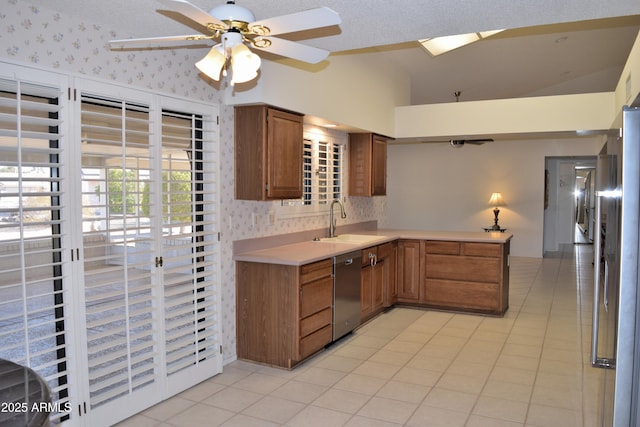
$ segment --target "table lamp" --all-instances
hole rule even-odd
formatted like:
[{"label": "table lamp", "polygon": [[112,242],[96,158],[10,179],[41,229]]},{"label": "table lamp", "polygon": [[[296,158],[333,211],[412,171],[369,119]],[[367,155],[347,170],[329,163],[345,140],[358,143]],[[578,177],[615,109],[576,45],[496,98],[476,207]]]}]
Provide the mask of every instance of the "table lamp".
[{"label": "table lamp", "polygon": [[489,205],[494,206],[493,212],[494,214],[494,224],[491,229],[491,230],[500,232],[501,228],[498,224],[499,206],[505,206],[507,205],[502,196],[500,192],[493,192],[488,202]]}]

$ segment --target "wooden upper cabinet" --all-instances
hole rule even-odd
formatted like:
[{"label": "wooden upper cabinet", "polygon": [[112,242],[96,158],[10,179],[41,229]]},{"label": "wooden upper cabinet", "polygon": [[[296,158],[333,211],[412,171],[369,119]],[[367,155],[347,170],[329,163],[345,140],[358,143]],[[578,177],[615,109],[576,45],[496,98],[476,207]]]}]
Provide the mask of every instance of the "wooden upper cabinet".
[{"label": "wooden upper cabinet", "polygon": [[298,198],[302,198],[303,119],[303,115],[280,110],[264,105],[235,107],[235,198],[245,200],[268,200]]},{"label": "wooden upper cabinet", "polygon": [[387,151],[387,138],[382,136],[370,133],[351,133],[349,136],[349,196],[365,196],[386,195],[386,173]]}]

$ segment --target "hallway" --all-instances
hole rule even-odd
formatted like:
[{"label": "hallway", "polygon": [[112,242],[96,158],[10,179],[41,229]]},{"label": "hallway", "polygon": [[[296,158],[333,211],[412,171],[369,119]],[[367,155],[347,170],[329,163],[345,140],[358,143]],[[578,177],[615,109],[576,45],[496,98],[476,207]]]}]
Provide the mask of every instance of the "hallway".
[{"label": "hallway", "polygon": [[240,361],[225,366],[223,373],[124,422],[118,426],[291,426],[362,426],[575,427],[597,426],[597,405],[601,371],[590,367],[589,361],[593,280],[592,245],[563,245],[562,251],[549,254],[544,259],[512,257],[510,272],[510,307],[504,318],[398,308],[381,315],[341,341],[292,371],[271,368]]}]

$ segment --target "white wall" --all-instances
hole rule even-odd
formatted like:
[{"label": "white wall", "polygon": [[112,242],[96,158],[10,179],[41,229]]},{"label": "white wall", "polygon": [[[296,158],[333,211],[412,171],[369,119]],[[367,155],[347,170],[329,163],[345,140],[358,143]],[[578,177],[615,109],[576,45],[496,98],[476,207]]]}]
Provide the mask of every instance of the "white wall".
[{"label": "white wall", "polygon": [[616,113],[614,92],[602,93],[537,97],[439,104],[396,107],[396,137],[401,138],[437,136],[523,134],[546,132],[568,132],[609,129],[614,120]]},{"label": "white wall", "polygon": [[399,105],[407,105],[410,99],[410,84],[408,75],[393,68],[392,64],[378,63],[370,52],[350,55],[331,55],[321,66],[294,66],[290,60],[283,60],[275,62],[263,61],[260,72],[260,78],[250,90],[241,92],[227,91],[225,98],[226,104],[266,103],[315,116],[363,130],[393,137],[395,130],[394,108]]},{"label": "white wall", "polygon": [[543,253],[544,199],[544,181],[545,157],[597,155],[603,143],[600,136],[580,139],[496,141],[479,146],[466,145],[461,148],[455,148],[446,143],[399,145],[390,144],[388,151],[387,220],[383,225],[388,227],[464,231],[481,231],[481,227],[493,224],[493,208],[486,203],[492,192],[500,191],[509,205],[500,209],[500,224],[514,234],[511,246],[512,256],[542,257]]}]

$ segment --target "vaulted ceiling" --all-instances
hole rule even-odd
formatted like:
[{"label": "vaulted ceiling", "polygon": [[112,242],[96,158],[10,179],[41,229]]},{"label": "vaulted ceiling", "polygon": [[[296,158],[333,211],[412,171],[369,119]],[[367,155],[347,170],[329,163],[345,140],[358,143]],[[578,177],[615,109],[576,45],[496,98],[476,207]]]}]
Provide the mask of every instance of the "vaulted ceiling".
[{"label": "vaulted ceiling", "polygon": [[[519,2],[511,0],[490,0],[471,2],[467,0],[350,0],[237,0],[237,4],[250,9],[258,20],[322,6],[330,7],[340,14],[342,21],[339,27],[332,27],[290,35],[290,39],[332,51],[350,53],[375,52],[382,60],[395,64],[399,70],[409,73],[412,83],[412,104],[428,104],[455,101],[454,92],[460,91],[460,101],[611,91],[615,88],[626,59],[640,29],[640,2],[633,0],[537,0],[533,2]],[[193,28],[170,18],[166,12],[157,12],[163,6],[155,0],[56,0],[30,0],[30,3],[87,19],[118,31],[116,38],[164,36],[194,33]],[[437,57],[431,57],[416,43],[417,39],[505,28],[503,33]],[[224,1],[191,0],[201,8],[208,11]]]}]

